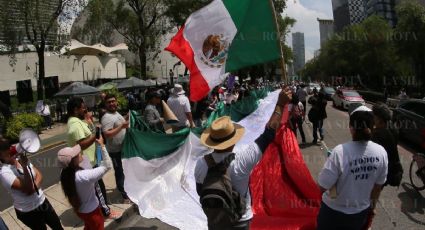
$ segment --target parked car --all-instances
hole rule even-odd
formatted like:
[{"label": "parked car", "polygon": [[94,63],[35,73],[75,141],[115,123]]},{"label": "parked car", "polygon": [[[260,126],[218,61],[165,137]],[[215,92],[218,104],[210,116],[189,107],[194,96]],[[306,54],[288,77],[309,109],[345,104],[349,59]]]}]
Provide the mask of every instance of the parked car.
[{"label": "parked car", "polygon": [[422,148],[422,151],[425,151],[425,101],[418,99],[410,99],[401,103],[398,107],[394,109],[393,114],[393,121],[394,127],[399,131],[399,136],[405,139]]},{"label": "parked car", "polygon": [[348,110],[349,109],[351,104],[360,104],[365,105],[365,101],[364,100],[358,92],[354,90],[342,89],[338,89],[334,95],[332,96],[333,106]]},{"label": "parked car", "polygon": [[324,87],[324,90],[323,88],[325,95],[326,99],[329,101],[333,100],[332,99],[332,97],[335,93],[336,92],[334,88],[330,87]]},{"label": "parked car", "polygon": [[319,84],[315,83],[309,83],[308,87],[307,88],[307,92],[308,94],[312,94],[313,93],[313,89],[316,88],[318,92],[319,91],[320,91],[321,88]]}]

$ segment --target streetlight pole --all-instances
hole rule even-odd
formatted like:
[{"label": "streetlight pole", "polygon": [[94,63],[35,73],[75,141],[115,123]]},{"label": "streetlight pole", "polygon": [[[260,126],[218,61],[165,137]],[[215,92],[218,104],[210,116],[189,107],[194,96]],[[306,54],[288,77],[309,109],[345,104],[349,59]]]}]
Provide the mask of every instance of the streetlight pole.
[{"label": "streetlight pole", "polygon": [[118,65],[119,61],[120,63],[119,59],[116,63],[116,67],[117,77],[118,80],[119,76]]},{"label": "streetlight pole", "polygon": [[85,75],[84,64],[87,60],[83,60],[82,64],[83,76],[83,84],[85,80]]}]

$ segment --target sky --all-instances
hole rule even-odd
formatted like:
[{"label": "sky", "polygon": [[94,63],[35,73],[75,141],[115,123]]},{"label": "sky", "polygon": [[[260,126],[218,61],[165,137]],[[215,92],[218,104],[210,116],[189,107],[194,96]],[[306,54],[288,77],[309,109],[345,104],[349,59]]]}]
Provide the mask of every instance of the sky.
[{"label": "sky", "polygon": [[[317,18],[324,19],[333,19],[332,6],[331,0],[287,0],[287,8],[283,14],[296,19],[296,23],[290,32],[303,32],[305,38],[306,58],[306,62],[314,57],[314,52],[320,48],[320,37],[319,26]],[[290,35],[287,40],[287,44],[292,47],[292,36]]]}]

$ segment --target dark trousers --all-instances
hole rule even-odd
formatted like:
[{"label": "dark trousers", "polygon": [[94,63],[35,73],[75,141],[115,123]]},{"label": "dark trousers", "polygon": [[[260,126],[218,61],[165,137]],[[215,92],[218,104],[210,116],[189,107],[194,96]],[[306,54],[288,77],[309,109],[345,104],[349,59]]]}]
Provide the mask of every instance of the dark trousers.
[{"label": "dark trousers", "polygon": [[0,230],[8,230],[8,228],[3,219],[0,217]]},{"label": "dark trousers", "polygon": [[319,130],[320,138],[322,139],[324,138],[323,127],[323,120],[316,120],[318,121],[313,121],[313,142],[317,142],[318,138],[317,133]]},{"label": "dark trousers", "polygon": [[110,156],[112,161],[115,173],[115,179],[117,187],[123,198],[124,199],[128,199],[127,193],[125,192],[124,188],[124,184],[125,176],[123,172],[122,159],[121,151],[116,153],[109,153]]},{"label": "dark trousers", "polygon": [[300,118],[291,118],[291,127],[296,137],[297,135],[297,129],[299,130],[302,140],[302,142],[305,142],[306,140],[305,135],[304,133],[302,123],[303,125],[303,121],[302,117],[298,117]]},{"label": "dark trousers", "polygon": [[319,213],[317,219],[317,230],[342,230],[340,229],[349,230],[361,230],[366,222],[370,209],[368,208],[359,213],[353,214],[346,214],[332,209],[322,202]]},{"label": "dark trousers", "polygon": [[52,119],[50,115],[46,116],[43,116],[44,120],[44,123],[45,127],[51,128],[52,123]]},{"label": "dark trousers", "polygon": [[110,209],[108,205],[107,197],[106,192],[106,188],[102,179],[95,184],[95,188],[96,196],[97,197],[101,208],[102,214],[106,217],[110,215]]},{"label": "dark trousers", "polygon": [[250,226],[251,220],[245,220],[247,221],[243,221],[239,222],[235,225],[231,227],[227,227],[219,226],[221,227],[213,226],[209,226],[209,230],[249,230],[250,228]]},{"label": "dark trousers", "polygon": [[52,230],[62,230],[63,228],[60,221],[58,216],[53,208],[47,198],[46,198],[44,202],[39,206],[35,209],[29,212],[22,212],[15,209],[16,214],[18,219],[24,223],[27,226],[33,230],[47,230],[46,223]]},{"label": "dark trousers", "polygon": [[307,102],[305,101],[301,101],[302,105],[303,103],[304,110],[304,114],[308,114],[306,112],[306,108]]}]

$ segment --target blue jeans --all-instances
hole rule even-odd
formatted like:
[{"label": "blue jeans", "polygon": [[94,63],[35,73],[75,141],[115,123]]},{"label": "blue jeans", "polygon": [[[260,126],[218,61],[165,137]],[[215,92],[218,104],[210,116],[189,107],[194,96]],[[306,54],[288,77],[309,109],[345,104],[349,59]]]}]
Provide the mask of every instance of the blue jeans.
[{"label": "blue jeans", "polygon": [[1,217],[0,218],[0,230],[8,230],[8,227],[7,226]]},{"label": "blue jeans", "polygon": [[324,138],[323,129],[323,120],[318,120],[313,122],[313,142],[317,142],[318,138],[317,133],[319,130],[320,138],[322,139]]}]

